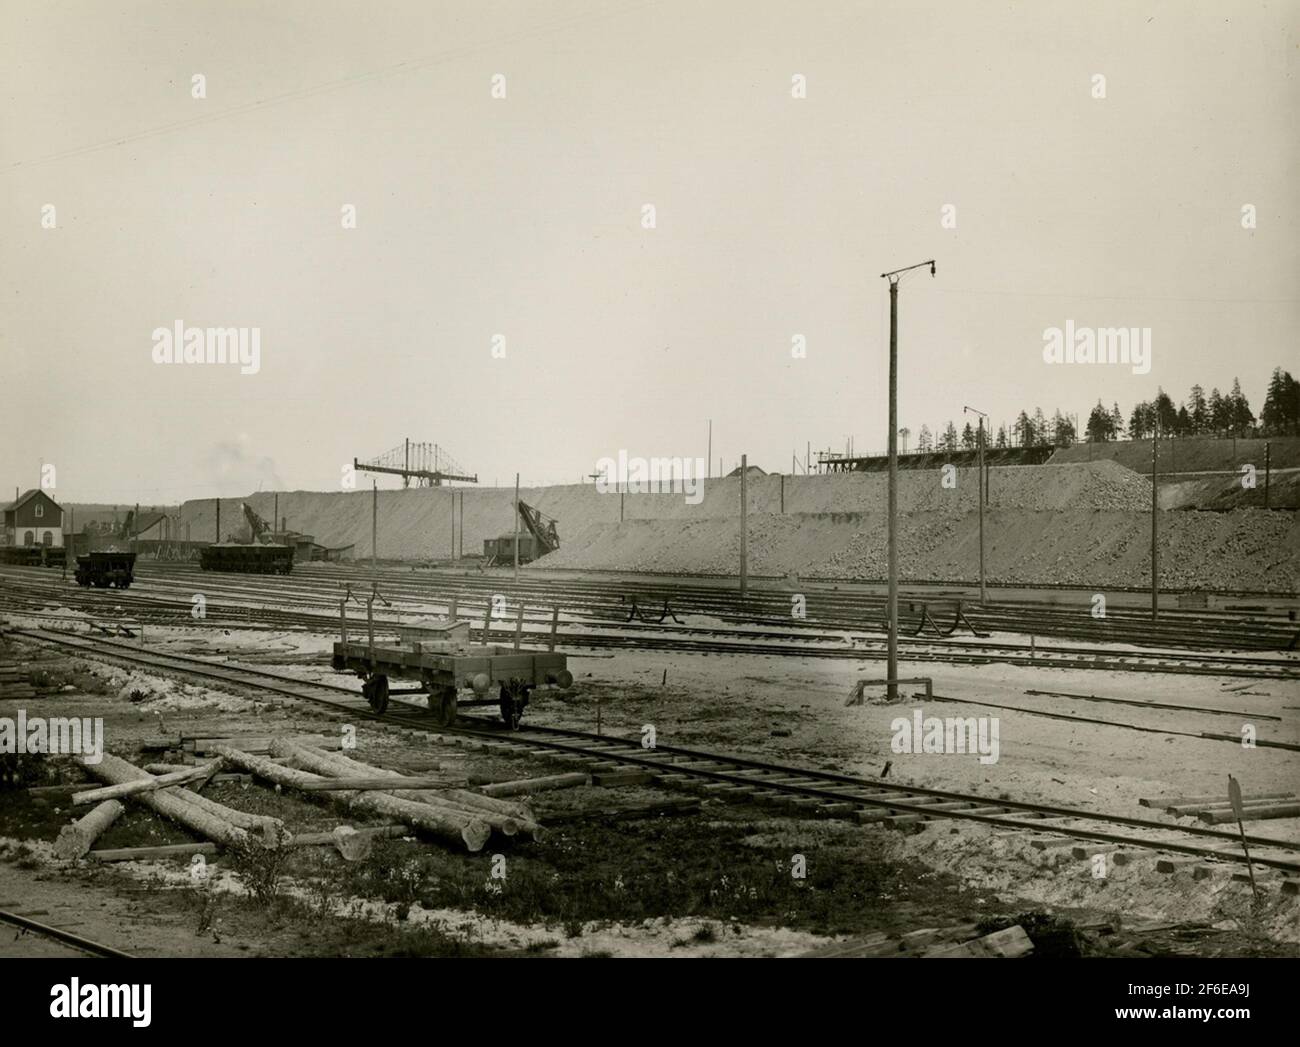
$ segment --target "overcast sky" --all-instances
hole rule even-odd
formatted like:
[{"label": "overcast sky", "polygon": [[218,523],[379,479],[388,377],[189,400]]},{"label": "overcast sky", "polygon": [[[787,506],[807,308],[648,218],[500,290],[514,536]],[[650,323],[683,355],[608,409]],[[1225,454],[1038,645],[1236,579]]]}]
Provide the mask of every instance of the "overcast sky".
[{"label": "overcast sky", "polygon": [[[575,482],[606,455],[703,456],[711,417],[714,456],[784,470],[806,446],[884,450],[889,296],[879,273],[936,256],[939,274],[915,273],[901,284],[900,425],[938,427],[970,404],[1008,422],[1021,407],[1086,413],[1099,396],[1128,410],[1162,386],[1180,401],[1194,381],[1226,389],[1237,374],[1257,414],[1272,366],[1295,368],[1300,284],[1296,61],[1300,3],[1089,3],[489,2],[246,0],[35,3],[0,0],[0,485],[33,487],[42,460],[55,463],[63,500],[153,503],[265,489],[338,489],[341,465],[413,439],[440,443],[486,484]],[[1152,369],[1043,363],[1043,330],[1066,325],[1152,328]],[[260,328],[260,369],[154,363],[152,331],[176,325]],[[806,339],[806,358],[791,357],[793,336]],[[356,207],[356,228],[343,228],[343,206]]]}]

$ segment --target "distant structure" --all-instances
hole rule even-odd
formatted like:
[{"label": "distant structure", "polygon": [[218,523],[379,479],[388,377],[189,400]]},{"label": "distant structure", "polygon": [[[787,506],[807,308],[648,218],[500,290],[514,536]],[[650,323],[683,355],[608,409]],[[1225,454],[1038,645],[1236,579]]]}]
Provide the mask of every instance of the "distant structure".
[{"label": "distant structure", "polygon": [[5,546],[39,546],[62,548],[64,543],[62,523],[63,511],[59,505],[41,489],[30,489],[3,508],[3,536],[1,540]]},{"label": "distant structure", "polygon": [[[748,465],[746,472],[747,477],[758,477],[767,475],[766,471],[756,465]],[[730,472],[726,474],[726,478],[735,478],[741,475],[741,467],[739,465]]]},{"label": "distant structure", "polygon": [[356,470],[397,475],[402,477],[404,489],[409,487],[412,479],[416,480],[417,486],[440,486],[447,481],[477,483],[477,475],[465,475],[465,470],[442,448],[435,443],[414,443],[408,438],[401,445],[365,462],[354,459],[353,465]]}]

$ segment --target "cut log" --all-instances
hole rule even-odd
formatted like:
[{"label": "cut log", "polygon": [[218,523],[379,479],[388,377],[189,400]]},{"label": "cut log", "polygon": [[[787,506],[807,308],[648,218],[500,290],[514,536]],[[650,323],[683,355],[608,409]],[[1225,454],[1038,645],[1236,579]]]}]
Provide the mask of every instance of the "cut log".
[{"label": "cut log", "polygon": [[195,854],[210,855],[217,855],[221,849],[215,843],[192,843],[113,849],[102,849],[89,852],[88,857],[101,862],[139,861],[191,856]]},{"label": "cut log", "polygon": [[[182,844],[89,851],[88,858],[103,862],[152,860],[181,857],[189,857],[195,854],[217,855],[221,849],[214,843],[187,843]],[[303,833],[294,836],[288,845],[294,848],[312,846],[337,846],[336,834],[341,828],[349,828],[341,826],[330,832]],[[411,833],[407,826],[388,826],[366,827],[353,830],[356,836],[368,839],[400,837]]]},{"label": "cut log", "polygon": [[212,763],[174,771],[158,777],[147,776],[143,778],[75,793],[70,801],[75,805],[100,802],[185,783],[213,775],[220,766],[221,760]]},{"label": "cut log", "polygon": [[526,794],[591,784],[593,776],[585,773],[575,772],[536,778],[493,783],[482,786],[479,791],[490,797],[499,797]]},{"label": "cut log", "polygon": [[101,803],[88,813],[76,821],[62,828],[54,845],[55,852],[58,857],[69,860],[81,858],[89,852],[94,842],[124,811],[125,807],[118,800],[110,799]]},{"label": "cut log", "polygon": [[1018,925],[957,945],[925,953],[929,957],[957,958],[992,957],[1004,957],[1008,958],[1025,956],[1033,951],[1033,943],[1021,926]]},{"label": "cut log", "polygon": [[[167,790],[139,793],[133,800],[217,843],[230,847],[245,848],[250,845],[250,838],[244,830]],[[93,764],[82,762],[87,771],[101,780],[113,784],[151,778],[145,771],[112,754],[105,753]]]},{"label": "cut log", "polygon": [[[470,852],[480,851],[490,836],[491,828],[485,821],[462,812],[414,802],[383,793],[370,793],[344,791],[324,793],[333,801],[352,809],[375,812],[394,818],[439,838],[462,841]],[[321,776],[304,771],[288,768],[264,758],[222,745],[218,750],[229,762],[267,780],[286,787],[297,788],[306,782],[319,781]]]},{"label": "cut log", "polygon": [[[446,789],[438,791],[397,789],[391,793],[398,798],[471,813],[508,835],[523,831],[535,836],[541,831],[529,808],[521,804],[483,796],[468,790]],[[292,758],[295,762],[320,775],[338,778],[352,775],[385,778],[402,778],[397,772],[364,764],[336,753],[327,753],[285,741],[277,741],[273,747],[273,754]]]},{"label": "cut log", "polygon": [[249,813],[219,803],[188,790],[174,789],[170,794],[210,814],[246,831],[258,833],[266,846],[271,847],[286,845],[291,842],[291,837],[282,820],[274,817]]},{"label": "cut log", "polygon": [[392,791],[398,788],[406,790],[431,790],[448,787],[449,783],[445,778],[413,777],[393,779],[385,777],[367,777],[363,778],[333,778],[305,784],[301,787],[304,791],[334,791],[345,790],[368,791]]}]

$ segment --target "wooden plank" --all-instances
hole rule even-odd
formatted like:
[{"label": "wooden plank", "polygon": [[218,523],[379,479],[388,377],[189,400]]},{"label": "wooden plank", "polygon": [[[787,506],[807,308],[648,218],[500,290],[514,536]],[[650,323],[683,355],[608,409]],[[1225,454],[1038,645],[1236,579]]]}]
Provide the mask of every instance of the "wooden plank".
[{"label": "wooden plank", "polygon": [[[1262,806],[1243,806],[1243,820],[1260,820],[1295,817],[1300,816],[1300,803],[1292,803]],[[1225,810],[1202,811],[1197,816],[1199,821],[1209,824],[1220,824],[1235,821],[1237,817],[1230,808]]]}]

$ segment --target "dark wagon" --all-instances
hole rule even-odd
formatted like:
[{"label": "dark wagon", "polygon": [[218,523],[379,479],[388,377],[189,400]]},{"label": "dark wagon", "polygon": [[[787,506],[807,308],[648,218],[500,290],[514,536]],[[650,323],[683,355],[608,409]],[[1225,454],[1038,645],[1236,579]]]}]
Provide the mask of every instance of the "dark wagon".
[{"label": "dark wagon", "polygon": [[77,565],[74,576],[79,586],[104,588],[109,587],[128,588],[133,580],[133,569],[137,555],[133,552],[94,551],[77,557]]},{"label": "dark wagon", "polygon": [[242,573],[289,574],[293,566],[294,550],[292,546],[269,544],[211,544],[200,551],[200,566],[204,570]]}]

